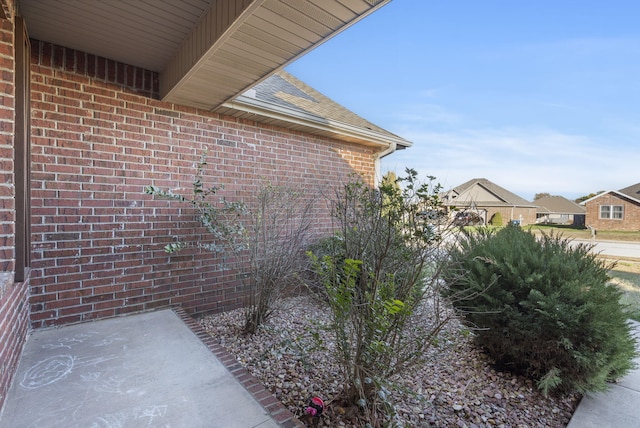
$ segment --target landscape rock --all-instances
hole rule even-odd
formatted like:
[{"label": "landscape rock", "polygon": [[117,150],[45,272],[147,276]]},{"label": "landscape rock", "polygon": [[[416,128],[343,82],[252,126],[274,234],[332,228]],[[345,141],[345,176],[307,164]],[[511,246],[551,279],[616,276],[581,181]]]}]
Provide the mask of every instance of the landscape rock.
[{"label": "landscape rock", "polygon": [[[395,386],[390,388],[389,399],[395,406],[398,420],[403,426],[420,427],[534,427],[565,428],[579,401],[579,396],[560,397],[543,397],[530,380],[496,370],[483,352],[473,344],[472,337],[458,322],[453,322],[441,333],[439,343],[428,351],[428,363],[392,380]],[[200,320],[201,325],[282,402],[294,415],[303,416],[304,407],[311,397],[318,396],[324,400],[326,408],[318,427],[356,426],[358,408],[346,407],[337,401],[342,387],[340,368],[331,357],[336,348],[330,331],[326,328],[330,322],[328,309],[308,297],[286,299],[286,309],[276,314],[252,336],[242,334],[243,312],[239,310],[208,316]],[[322,344],[318,343],[313,333],[321,332]]]}]

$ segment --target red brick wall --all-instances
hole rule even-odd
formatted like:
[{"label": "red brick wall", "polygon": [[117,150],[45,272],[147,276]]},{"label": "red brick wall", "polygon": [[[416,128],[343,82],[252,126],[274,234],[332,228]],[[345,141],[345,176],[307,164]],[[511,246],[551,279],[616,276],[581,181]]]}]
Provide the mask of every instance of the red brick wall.
[{"label": "red brick wall", "polygon": [[[13,34],[14,28],[10,13],[12,9],[3,1],[0,16],[0,172],[2,179],[0,183],[0,264],[2,268],[0,272],[0,408],[1,408],[15,372],[26,337],[28,325],[27,283],[13,283],[13,277],[15,245],[15,204],[14,153],[13,149],[14,135],[14,38]],[[5,13],[9,15],[7,20]]]},{"label": "red brick wall", "polygon": [[500,212],[504,226],[512,220],[521,220],[521,225],[535,224],[536,214],[536,208],[531,208],[517,207],[513,208],[509,207],[479,207],[487,210],[487,216],[486,221],[489,222],[495,213]]},{"label": "red brick wall", "polygon": [[[585,204],[586,210],[586,226],[595,228],[597,230],[609,230],[640,231],[640,204],[629,200],[614,193],[608,193],[593,200]],[[624,210],[624,219],[600,219],[600,205],[622,205]]]},{"label": "red brick wall", "polygon": [[[370,148],[272,127],[162,102],[139,95],[137,91],[88,74],[86,69],[47,57],[60,49],[34,45],[32,70],[33,252],[30,305],[32,327],[38,327],[110,316],[179,304],[192,314],[231,309],[241,305],[243,294],[233,272],[219,269],[219,262],[210,253],[194,251],[168,256],[162,249],[176,235],[187,237],[198,231],[189,210],[177,203],[157,200],[143,193],[144,186],[152,185],[189,195],[196,165],[206,147],[209,151],[206,185],[225,185],[224,195],[233,199],[246,199],[267,181],[292,183],[301,188],[308,188],[310,197],[318,198],[315,232],[327,233],[330,227],[326,205],[318,195],[319,190],[330,193],[330,187],[346,179],[354,170],[374,177],[374,152]],[[63,58],[78,58],[79,53],[70,51],[55,54]],[[145,71],[132,70],[135,75],[144,75]],[[98,69],[95,76],[109,75]]]},{"label": "red brick wall", "polygon": [[28,298],[27,293],[28,287],[28,283],[8,283],[0,284],[0,410],[18,365],[19,360],[26,338],[29,323],[28,318]]},{"label": "red brick wall", "polygon": [[33,62],[42,66],[65,70],[74,74],[90,77],[101,82],[114,83],[131,91],[144,96],[157,99],[159,95],[159,78],[158,73],[136,67],[109,59],[42,41],[32,40],[32,50]]}]

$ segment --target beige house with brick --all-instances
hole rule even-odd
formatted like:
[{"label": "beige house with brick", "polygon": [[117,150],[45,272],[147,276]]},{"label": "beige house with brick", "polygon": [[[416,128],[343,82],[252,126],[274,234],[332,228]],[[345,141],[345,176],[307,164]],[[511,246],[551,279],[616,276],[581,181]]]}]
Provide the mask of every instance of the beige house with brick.
[{"label": "beige house with brick", "polygon": [[535,223],[537,206],[530,202],[485,178],[476,178],[462,184],[448,191],[441,196],[443,204],[452,216],[457,212],[464,211],[476,213],[486,225],[495,214],[499,212],[504,222],[516,221],[523,225]]},{"label": "beige house with brick", "polygon": [[601,193],[581,203],[586,207],[586,226],[599,230],[640,231],[640,183],[638,183],[619,190],[612,190]]},{"label": "beige house with brick", "polygon": [[[305,2],[241,0],[68,1],[56,0],[0,0],[0,82],[3,96],[0,105],[0,169],[4,178],[0,188],[0,407],[13,376],[28,330],[177,306],[193,315],[241,307],[245,294],[234,273],[219,269],[219,256],[196,251],[169,256],[162,248],[176,238],[186,238],[197,232],[198,222],[185,217],[183,207],[145,194],[143,189],[150,184],[179,193],[191,189],[195,168],[205,149],[208,153],[207,185],[223,185],[226,198],[241,199],[256,191],[264,181],[294,183],[314,197],[320,190],[343,183],[355,172],[374,184],[379,159],[411,144],[343,108],[283,71],[284,66],[386,4],[389,0],[334,0]],[[314,217],[316,238],[331,231],[331,220],[327,207],[318,207]]]}]

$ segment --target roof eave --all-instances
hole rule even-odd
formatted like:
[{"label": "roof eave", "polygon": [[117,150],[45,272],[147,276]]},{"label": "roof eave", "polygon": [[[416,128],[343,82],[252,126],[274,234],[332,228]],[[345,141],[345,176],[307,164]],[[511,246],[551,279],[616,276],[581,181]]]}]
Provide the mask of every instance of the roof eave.
[{"label": "roof eave", "polygon": [[305,127],[311,133],[322,135],[330,135],[337,139],[352,142],[357,142],[368,146],[383,147],[388,147],[394,143],[398,149],[410,148],[413,143],[400,137],[389,134],[385,134],[331,119],[298,110],[292,109],[250,97],[241,95],[231,101],[226,102],[221,106],[222,110],[229,109],[254,115],[254,120],[260,122],[262,118],[266,118],[282,122],[283,126],[287,124],[293,124]]},{"label": "roof eave", "polygon": [[450,202],[444,202],[444,205],[451,206],[456,206],[456,205],[460,206],[475,205],[479,207],[505,207],[526,208],[539,208],[535,205],[530,205],[507,203],[508,202],[503,203],[499,203],[468,201],[459,201],[455,200]]},{"label": "roof eave", "polygon": [[546,211],[538,211],[537,214],[544,214],[563,215],[584,215],[587,213],[583,212],[564,212]]},{"label": "roof eave", "polygon": [[110,1],[20,0],[19,6],[32,38],[159,73],[159,97],[162,101],[207,110],[214,110],[358,22],[387,4],[392,0],[325,0],[303,1],[279,0],[165,0],[142,1],[136,0]]},{"label": "roof eave", "polygon": [[[332,38],[390,2],[391,0],[372,0],[359,4],[360,11],[350,10],[350,18],[345,22],[341,22],[323,35],[311,35],[295,21],[295,15],[283,15],[283,10],[296,9],[287,6],[274,15],[285,21],[284,29],[296,36],[301,45],[297,52],[280,55],[275,54],[266,59],[256,60],[254,50],[262,49],[255,41],[248,43],[245,52],[241,53],[242,60],[249,60],[252,65],[239,70],[223,66],[221,59],[238,54],[235,44],[245,44],[246,34],[256,28],[261,28],[261,23],[268,21],[260,14],[264,12],[274,14],[268,6],[279,6],[281,2],[273,0],[254,0],[229,23],[228,30],[224,31],[218,39],[201,41],[199,34],[212,34],[217,23],[216,19],[203,19],[200,24],[200,28],[195,28],[180,50],[161,74],[161,99],[165,101],[213,111],[228,102],[232,102],[237,97],[246,91]],[[314,40],[308,40],[300,34],[301,31]],[[283,29],[276,25],[276,30],[279,34]],[[328,3],[318,2],[325,7],[330,7]],[[218,82],[223,84],[213,85],[209,82]],[[205,50],[199,49],[204,44]]]},{"label": "roof eave", "polygon": [[613,193],[619,196],[624,198],[629,199],[639,204],[640,204],[640,200],[629,195],[615,190],[610,190],[601,193],[593,197],[582,202],[581,201],[581,205],[586,205],[587,202],[590,202],[598,198],[607,194]]}]

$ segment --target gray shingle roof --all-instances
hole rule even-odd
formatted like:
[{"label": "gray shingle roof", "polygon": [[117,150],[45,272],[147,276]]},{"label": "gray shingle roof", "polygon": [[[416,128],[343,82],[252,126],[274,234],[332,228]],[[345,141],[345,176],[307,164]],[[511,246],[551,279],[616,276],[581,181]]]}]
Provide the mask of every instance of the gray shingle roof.
[{"label": "gray shingle roof", "polygon": [[576,203],[561,196],[549,196],[535,200],[534,202],[538,207],[537,213],[552,214],[586,214],[586,208]]},{"label": "gray shingle roof", "polygon": [[635,184],[619,190],[619,192],[628,196],[636,200],[640,200],[640,183],[636,183],[638,184]]},{"label": "gray shingle roof", "polygon": [[314,89],[285,71],[281,70],[254,87],[256,98],[298,111],[315,115],[347,124],[360,128],[371,130],[398,138],[399,137],[370,122],[339,104]]},{"label": "gray shingle roof", "polygon": [[640,183],[635,184],[619,190],[611,190],[602,192],[595,196],[582,202],[581,205],[585,205],[589,202],[607,194],[613,193],[621,196],[625,196],[630,198],[636,203],[640,203]]},{"label": "gray shingle roof", "polygon": [[395,144],[398,149],[409,147],[412,143],[368,121],[317,91],[285,71],[280,70],[233,100],[225,104],[219,112],[252,119],[257,121],[334,137],[350,141],[381,145]]},{"label": "gray shingle roof", "polygon": [[[483,178],[474,178],[452,189],[444,195],[443,201],[447,205],[454,205],[463,206],[473,204],[477,206],[505,206],[536,207],[534,204],[494,183],[487,179]],[[481,195],[478,200],[474,195]]]}]

